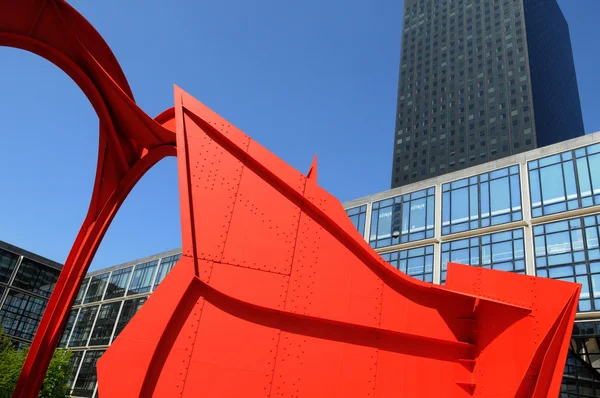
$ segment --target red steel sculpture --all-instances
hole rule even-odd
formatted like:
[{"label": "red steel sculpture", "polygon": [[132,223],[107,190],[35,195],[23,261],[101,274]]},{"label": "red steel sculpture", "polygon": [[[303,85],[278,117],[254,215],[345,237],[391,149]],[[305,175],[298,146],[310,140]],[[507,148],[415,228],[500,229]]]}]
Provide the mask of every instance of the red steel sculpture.
[{"label": "red steel sculpture", "polygon": [[175,88],[175,107],[152,119],[137,106],[121,68],[104,40],[80,14],[62,0],[0,0],[0,44],[35,52],[63,69],[83,89],[100,118],[100,141],[96,179],[89,211],[62,271],[37,332],[13,397],[36,397],[81,282],[109,224],[132,188],[151,167],[166,156],[178,156],[183,257],[98,362],[99,397],[395,397],[553,397],[558,396],[580,285],[450,263],[446,286],[431,285],[408,277],[385,263],[367,244],[348,219],[339,201],[318,186],[315,162],[307,175],[301,174],[182,90]]}]

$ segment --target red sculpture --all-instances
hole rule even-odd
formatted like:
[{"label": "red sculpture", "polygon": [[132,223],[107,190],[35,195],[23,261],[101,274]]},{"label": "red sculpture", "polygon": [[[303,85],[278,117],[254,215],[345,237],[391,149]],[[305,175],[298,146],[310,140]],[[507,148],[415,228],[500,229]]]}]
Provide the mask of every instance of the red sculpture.
[{"label": "red sculpture", "polygon": [[316,163],[305,177],[183,91],[175,88],[175,107],[153,120],[137,107],[122,71],[102,38],[76,11],[60,0],[0,0],[0,43],[36,52],[60,66],[77,82],[93,104],[100,118],[100,150],[96,183],[88,215],[75,242],[41,322],[13,397],[36,397],[78,288],[104,233],[127,194],[144,173],[164,156],[178,156],[183,257],[98,362],[100,397],[259,397],[399,396],[412,397],[550,397],[558,394],[580,286],[571,283],[450,264],[445,288],[407,277],[384,262],[355,230],[338,201],[317,185]]}]

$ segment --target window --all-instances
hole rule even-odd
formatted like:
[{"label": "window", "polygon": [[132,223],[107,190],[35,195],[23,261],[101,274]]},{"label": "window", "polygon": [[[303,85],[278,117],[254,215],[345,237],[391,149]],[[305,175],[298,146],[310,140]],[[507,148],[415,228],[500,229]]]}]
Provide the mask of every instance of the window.
[{"label": "window", "polygon": [[491,234],[444,243],[442,244],[441,277],[443,283],[446,279],[447,263],[451,262],[491,269],[516,272],[516,273],[525,274],[524,250],[523,229],[517,229],[510,231],[502,232]]},{"label": "window", "polygon": [[433,278],[433,245],[423,247],[405,250],[382,254],[381,257],[397,269],[406,274],[417,279],[427,282],[432,282]]},{"label": "window", "polygon": [[120,316],[114,332],[113,342],[115,338],[116,338],[129,322],[141,307],[147,299],[147,297],[141,297],[124,301]]},{"label": "window", "polygon": [[69,337],[70,334],[74,325],[79,310],[78,309],[74,309],[72,310],[71,310],[66,324],[60,339],[58,346],[59,348],[63,348],[66,347]]},{"label": "window", "polygon": [[370,236],[369,240],[372,247],[376,248],[434,237],[434,187],[373,203]]},{"label": "window", "polygon": [[92,335],[89,342],[89,346],[98,345],[108,345],[117,319],[119,310],[121,305],[121,301],[101,305],[98,314]]},{"label": "window", "polygon": [[572,398],[588,396],[600,396],[600,364],[597,359],[600,359],[600,351],[598,343],[600,336],[600,323],[596,322],[575,322],[573,327],[572,338],[569,349],[561,388],[561,395],[565,397]]},{"label": "window", "polygon": [[346,210],[346,212],[355,227],[364,238],[365,221],[366,217],[366,204],[361,206],[352,208]]},{"label": "window", "polygon": [[133,267],[128,267],[122,269],[116,270],[112,272],[107,288],[104,299],[106,300],[114,298],[123,297],[127,288],[129,282]]},{"label": "window", "polygon": [[158,260],[154,260],[152,261],[136,265],[133,275],[131,283],[129,287],[127,295],[130,295],[149,292],[151,288],[157,266]]},{"label": "window", "polygon": [[600,204],[600,144],[597,144],[532,161],[528,163],[529,171],[532,216],[537,217],[590,206]]},{"label": "window", "polygon": [[83,357],[84,351],[80,350],[78,351],[72,351],[71,361],[72,363],[71,372],[71,376],[68,385],[72,386],[78,371],[79,367],[80,364]]},{"label": "window", "polygon": [[32,340],[34,336],[47,304],[46,300],[13,290],[9,290],[0,314],[0,324],[4,330],[8,335],[17,337],[28,340]]},{"label": "window", "polygon": [[90,350],[85,352],[77,378],[72,393],[73,396],[82,397],[92,397],[95,389],[97,380],[96,371],[96,363],[105,351],[106,350]]},{"label": "window", "polygon": [[0,282],[8,283],[18,260],[19,256],[13,253],[0,249]]},{"label": "window", "polygon": [[74,326],[71,338],[68,344],[69,347],[87,346],[88,338],[89,338],[98,308],[98,305],[90,307],[85,307],[81,309],[78,316]]},{"label": "window", "polygon": [[109,272],[103,274],[92,277],[87,292],[85,296],[84,303],[96,302],[102,300],[103,295],[106,288],[109,276]]},{"label": "window", "polygon": [[522,216],[520,184],[519,175],[519,165],[490,172],[444,184],[442,188],[443,193],[442,200],[442,231],[443,235],[522,220]]},{"label": "window", "polygon": [[551,223],[534,227],[535,262],[537,275],[550,278],[580,283],[582,287],[579,302],[579,312],[600,310],[600,248],[598,238],[599,234],[600,216],[596,215]]},{"label": "window", "polygon": [[166,257],[161,259],[159,268],[155,283],[154,284],[154,288],[155,290],[162,281],[163,281],[166,276],[171,270],[176,263],[181,257],[181,254],[177,254],[172,256]]},{"label": "window", "polygon": [[14,286],[42,296],[49,297],[53,290],[60,271],[46,266],[28,259],[27,258],[23,258],[12,285]]},{"label": "window", "polygon": [[89,278],[85,278],[82,282],[81,286],[79,290],[75,300],[74,305],[78,305],[82,304],[84,295],[85,295],[87,287],[89,283]]}]

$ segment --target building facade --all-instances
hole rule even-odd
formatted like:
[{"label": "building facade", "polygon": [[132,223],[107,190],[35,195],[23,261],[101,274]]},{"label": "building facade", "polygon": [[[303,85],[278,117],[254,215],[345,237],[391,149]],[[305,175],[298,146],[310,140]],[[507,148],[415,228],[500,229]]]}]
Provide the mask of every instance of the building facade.
[{"label": "building facade", "polygon": [[172,268],[181,256],[181,250],[174,250],[89,273],[83,281],[59,343],[59,347],[71,349],[73,353],[72,397],[97,397],[97,389],[96,362],[127,324]]},{"label": "building facade", "polygon": [[600,397],[600,133],[596,133],[497,160],[344,203],[344,207],[359,232],[381,256],[396,268],[417,279],[440,284],[445,283],[447,265],[449,261],[492,269],[551,278],[580,283],[582,287],[570,350],[564,374],[561,397]]},{"label": "building facade", "polygon": [[392,188],[405,185],[583,135],[584,129],[568,26],[556,0],[405,0],[392,175]]},{"label": "building facade", "polygon": [[17,345],[25,345],[31,343],[61,270],[62,265],[2,241],[0,241],[0,326]]}]

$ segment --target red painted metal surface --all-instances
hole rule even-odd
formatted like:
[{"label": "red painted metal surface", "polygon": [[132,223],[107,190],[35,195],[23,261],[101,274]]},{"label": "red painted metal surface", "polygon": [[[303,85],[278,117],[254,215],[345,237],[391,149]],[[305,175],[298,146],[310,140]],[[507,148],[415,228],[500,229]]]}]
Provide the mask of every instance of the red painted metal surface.
[{"label": "red painted metal surface", "polygon": [[35,397],[83,277],[112,218],[133,186],[150,167],[167,155],[178,156],[183,257],[98,362],[100,397],[332,397],[549,397],[558,393],[580,286],[570,283],[449,264],[446,287],[427,284],[408,277],[386,264],[355,230],[338,201],[317,185],[316,159],[305,177],[180,89],[175,89],[175,107],[153,120],[137,107],[123,74],[105,42],[79,14],[61,0],[0,0],[0,44],[22,48],[39,54],[60,66],[77,82],[93,104],[100,118],[100,149],[96,182],[90,209],[51,297],[13,397]]}]

